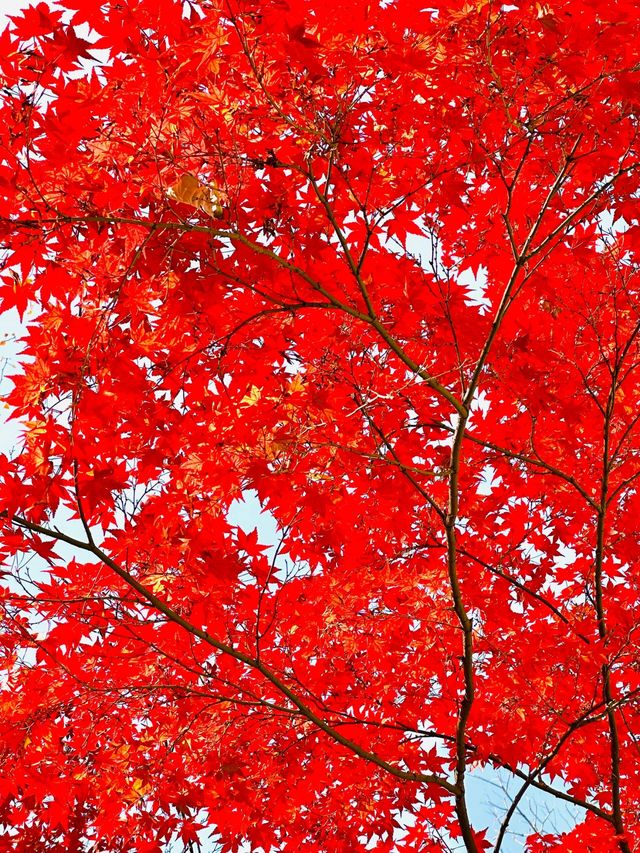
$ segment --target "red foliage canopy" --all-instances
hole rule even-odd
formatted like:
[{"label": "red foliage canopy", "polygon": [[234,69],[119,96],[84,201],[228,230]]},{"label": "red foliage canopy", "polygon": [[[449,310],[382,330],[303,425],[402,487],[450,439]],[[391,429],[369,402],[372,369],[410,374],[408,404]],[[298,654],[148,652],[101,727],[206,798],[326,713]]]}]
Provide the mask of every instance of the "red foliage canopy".
[{"label": "red foliage canopy", "polygon": [[[356,851],[507,850],[509,819],[530,787],[551,804],[566,799],[583,815],[565,834],[531,830],[526,849],[631,853],[640,838],[640,524],[640,139],[640,22],[633,2],[467,2],[262,0],[64,0],[64,12],[42,3],[16,17],[0,37],[0,237],[3,246],[2,307],[25,316],[23,348],[4,402],[22,429],[18,447],[0,457],[2,557],[0,842],[13,851],[160,851],[173,842],[195,850],[202,825],[215,828],[223,850]],[[473,824],[466,783],[476,768],[503,768],[521,787],[500,828]],[[229,509],[255,495],[267,520],[251,533]]]}]

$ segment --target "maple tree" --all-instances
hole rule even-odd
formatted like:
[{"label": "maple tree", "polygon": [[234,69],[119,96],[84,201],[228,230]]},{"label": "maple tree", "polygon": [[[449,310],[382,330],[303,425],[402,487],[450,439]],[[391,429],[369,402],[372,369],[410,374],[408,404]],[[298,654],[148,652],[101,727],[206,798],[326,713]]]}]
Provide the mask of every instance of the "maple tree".
[{"label": "maple tree", "polygon": [[[66,0],[25,9],[0,35],[0,218],[2,311],[17,310],[26,323],[21,352],[4,404],[21,429],[18,445],[0,457],[1,556],[0,838],[5,850],[140,851],[198,847],[202,827],[214,828],[221,850],[305,850],[508,851],[510,821],[528,793],[577,808],[581,818],[565,833],[531,829],[525,849],[631,853],[640,838],[640,524],[640,139],[640,22],[632,3],[449,2],[426,8],[413,0],[320,3],[291,0]],[[471,818],[467,778],[479,768],[500,768],[520,785],[498,826],[486,827]],[[232,504],[253,493],[277,531],[273,545],[233,521]]]}]

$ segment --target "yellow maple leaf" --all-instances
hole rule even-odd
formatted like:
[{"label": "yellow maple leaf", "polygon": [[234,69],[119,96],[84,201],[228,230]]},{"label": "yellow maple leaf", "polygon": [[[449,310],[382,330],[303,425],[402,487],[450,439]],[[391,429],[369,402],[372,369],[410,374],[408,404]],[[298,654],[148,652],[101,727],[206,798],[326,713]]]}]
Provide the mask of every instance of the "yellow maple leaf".
[{"label": "yellow maple leaf", "polygon": [[204,211],[213,218],[221,218],[223,214],[219,193],[214,189],[201,182],[197,177],[190,173],[186,173],[169,189],[169,194],[178,201]]},{"label": "yellow maple leaf", "polygon": [[244,396],[240,402],[241,407],[248,407],[256,404],[260,400],[261,396],[261,389],[254,385],[252,385],[248,393]]}]

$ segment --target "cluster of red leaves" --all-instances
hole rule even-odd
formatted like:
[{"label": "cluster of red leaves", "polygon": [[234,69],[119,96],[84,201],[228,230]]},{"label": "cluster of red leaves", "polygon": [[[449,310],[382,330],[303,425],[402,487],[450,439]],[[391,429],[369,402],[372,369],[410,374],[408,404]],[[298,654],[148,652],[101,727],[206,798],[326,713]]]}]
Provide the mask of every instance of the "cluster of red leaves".
[{"label": "cluster of red leaves", "polygon": [[[464,783],[470,767],[500,767],[546,798],[568,798],[585,816],[569,834],[531,834],[528,849],[630,853],[640,832],[639,476],[640,472],[640,140],[640,25],[634,3],[451,2],[427,8],[415,1],[315,3],[311,0],[65,0],[63,12],[41,4],[16,17],[0,37],[0,237],[3,246],[2,309],[17,308],[27,321],[21,364],[4,401],[23,426],[20,447],[0,458],[1,551],[5,561],[1,627],[0,818],[2,843],[15,850],[159,851],[172,840],[194,845],[203,824],[216,829],[223,849],[346,851],[363,849],[437,851],[456,839],[469,853],[501,847],[506,834],[471,826]],[[252,491],[277,527],[277,554],[233,523],[230,506]],[[28,574],[33,553],[47,569]]]}]

